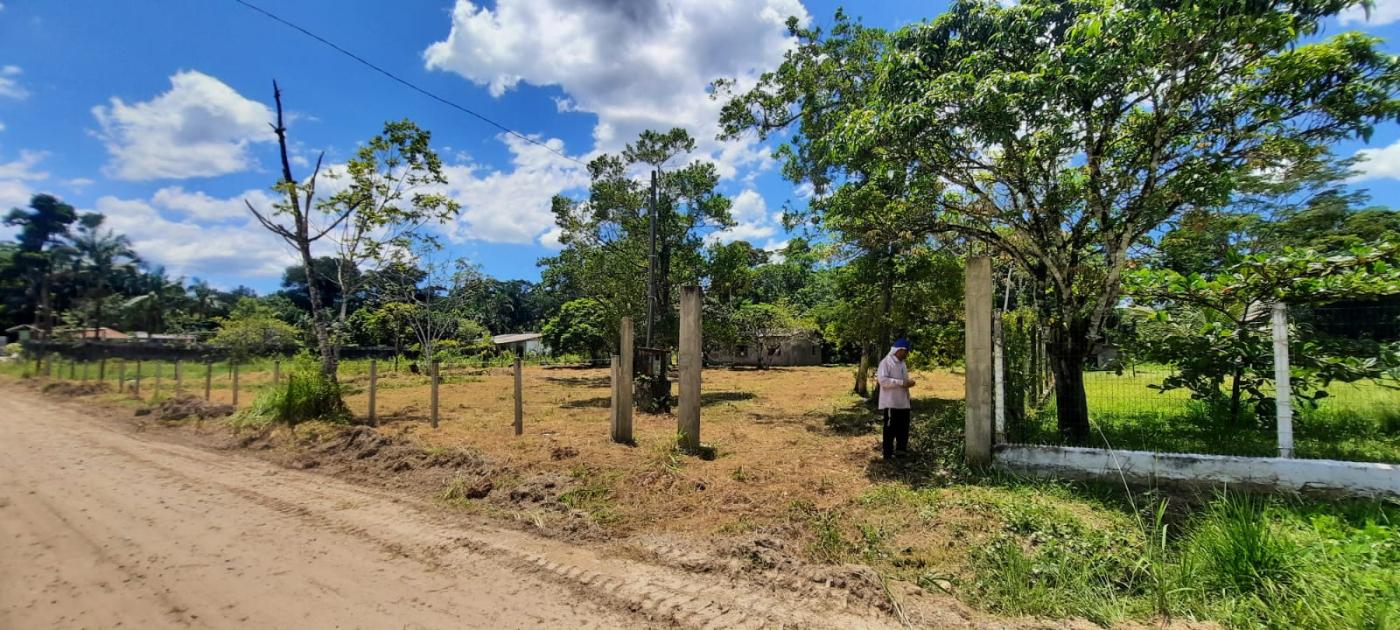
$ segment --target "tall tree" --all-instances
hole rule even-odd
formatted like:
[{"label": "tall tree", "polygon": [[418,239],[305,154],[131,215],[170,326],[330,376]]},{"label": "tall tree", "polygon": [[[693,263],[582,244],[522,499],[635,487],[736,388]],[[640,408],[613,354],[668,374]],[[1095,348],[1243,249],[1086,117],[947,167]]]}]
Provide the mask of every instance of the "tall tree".
[{"label": "tall tree", "polygon": [[51,297],[55,250],[63,246],[71,226],[79,217],[75,209],[52,195],[38,194],[31,198],[28,211],[15,208],[5,218],[6,225],[19,227],[19,248],[13,259],[14,273],[25,279],[29,299],[25,302],[33,317],[34,324],[43,337],[49,337],[55,320]]},{"label": "tall tree", "polygon": [[348,215],[337,230],[329,233],[336,249],[333,281],[344,298],[340,301],[333,320],[332,331],[338,348],[346,333],[345,326],[349,311],[350,297],[359,293],[369,277],[361,271],[381,267],[397,254],[423,244],[434,245],[433,238],[422,230],[426,225],[451,221],[460,210],[460,204],[441,192],[447,182],[440,158],[430,146],[431,133],[408,119],[386,122],[381,132],[362,145],[342,169],[334,169],[326,175],[331,178],[346,177],[347,187],[322,202],[322,211],[331,216]]},{"label": "tall tree", "polygon": [[752,129],[768,135],[795,123],[801,127],[784,152],[787,172],[857,190],[871,187],[898,192],[898,203],[926,210],[910,231],[962,234],[1008,256],[1036,283],[1043,325],[1047,327],[1060,431],[1073,440],[1086,439],[1090,424],[1081,371],[1120,295],[1120,282],[1133,245],[1187,208],[1220,206],[1235,190],[1242,173],[1316,155],[1318,147],[1339,139],[1368,136],[1374,124],[1400,115],[1400,60],[1379,50],[1379,39],[1353,31],[1306,43],[1325,21],[1356,2],[1344,0],[1208,0],[1166,5],[1150,0],[1028,0],[1008,7],[990,0],[961,0],[934,21],[907,26],[886,38],[852,26],[840,16],[831,38],[789,22],[799,42],[779,69],[763,76],[756,87],[726,104],[723,123],[730,134]]},{"label": "tall tree", "polygon": [[99,330],[104,324],[103,308],[106,301],[113,291],[113,286],[123,272],[137,267],[139,260],[128,238],[111,230],[102,228],[103,215],[98,214],[84,216],[77,234],[71,239],[78,266],[78,277],[83,287],[84,298],[88,305],[88,324],[93,330],[94,338],[98,338]]}]

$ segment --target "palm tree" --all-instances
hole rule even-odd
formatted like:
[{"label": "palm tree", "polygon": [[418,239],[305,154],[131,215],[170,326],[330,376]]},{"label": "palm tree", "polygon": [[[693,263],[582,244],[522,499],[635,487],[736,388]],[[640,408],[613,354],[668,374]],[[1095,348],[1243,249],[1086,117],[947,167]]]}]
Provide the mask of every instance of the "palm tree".
[{"label": "palm tree", "polygon": [[84,221],[76,236],[71,239],[71,248],[75,256],[76,276],[86,288],[86,299],[91,307],[89,321],[93,329],[95,338],[99,337],[102,324],[103,304],[112,291],[114,283],[120,283],[124,274],[138,265],[140,261],[128,238],[109,229],[101,230],[101,215],[94,221]]}]

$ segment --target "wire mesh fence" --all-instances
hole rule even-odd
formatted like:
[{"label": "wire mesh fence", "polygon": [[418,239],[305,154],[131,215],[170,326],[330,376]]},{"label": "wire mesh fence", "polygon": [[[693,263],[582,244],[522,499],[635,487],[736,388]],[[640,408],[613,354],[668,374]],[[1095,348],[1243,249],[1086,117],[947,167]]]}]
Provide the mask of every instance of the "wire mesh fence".
[{"label": "wire mesh fence", "polygon": [[1183,309],[1168,312],[1125,308],[1088,358],[1082,376],[1090,423],[1088,438],[1072,439],[1062,430],[1049,349],[1032,313],[1016,312],[1001,313],[1004,440],[1008,443],[1081,446],[1151,451],[1275,457],[1281,453],[1280,416],[1290,416],[1292,457],[1400,463],[1400,298],[1287,307],[1285,344],[1290,388],[1287,408],[1280,414],[1271,308],[1259,304],[1232,314],[1209,314]]}]

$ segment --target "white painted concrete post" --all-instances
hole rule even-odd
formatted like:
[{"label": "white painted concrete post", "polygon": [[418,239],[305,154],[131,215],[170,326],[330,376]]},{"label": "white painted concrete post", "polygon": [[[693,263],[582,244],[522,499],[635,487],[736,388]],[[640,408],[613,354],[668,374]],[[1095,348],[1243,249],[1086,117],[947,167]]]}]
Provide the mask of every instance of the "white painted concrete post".
[{"label": "white painted concrete post", "polygon": [[966,405],[965,428],[965,460],[970,467],[979,469],[990,465],[993,427],[992,292],[991,259],[984,256],[968,259],[966,266],[965,299],[965,395]]},{"label": "white painted concrete post", "polygon": [[678,352],[679,390],[678,431],[683,437],[682,447],[694,452],[700,448],[700,431],[702,351],[702,296],[700,286],[683,286],[681,290],[679,344]]},{"label": "white painted concrete post", "polygon": [[1287,458],[1293,456],[1293,438],[1291,394],[1291,378],[1289,358],[1289,337],[1286,305],[1282,303],[1274,303],[1271,316],[1274,362],[1277,432],[1279,456]]}]

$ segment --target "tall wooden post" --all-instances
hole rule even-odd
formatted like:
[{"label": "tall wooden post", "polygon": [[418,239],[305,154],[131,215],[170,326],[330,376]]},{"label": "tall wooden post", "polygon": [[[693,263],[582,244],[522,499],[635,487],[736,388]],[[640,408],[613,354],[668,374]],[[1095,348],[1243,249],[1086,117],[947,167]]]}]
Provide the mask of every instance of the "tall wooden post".
[{"label": "tall wooden post", "polygon": [[984,256],[967,260],[965,288],[966,372],[965,460],[970,467],[981,468],[990,465],[993,427],[993,399],[992,294],[991,259]]},{"label": "tall wooden post", "polygon": [[213,362],[210,360],[206,360],[206,370],[204,382],[204,398],[207,402],[211,400],[212,379],[212,370]]},{"label": "tall wooden post", "polygon": [[231,367],[232,405],[236,410],[239,400],[239,373],[238,364],[231,360]]},{"label": "tall wooden post", "polygon": [[368,410],[368,418],[371,425],[376,425],[376,400],[377,378],[377,360],[371,357],[369,368]]},{"label": "tall wooden post", "polygon": [[1289,351],[1288,319],[1286,305],[1282,303],[1275,303],[1272,308],[1271,318],[1274,362],[1276,409],[1278,452],[1280,457],[1291,458],[1294,450],[1293,443],[1291,388],[1291,377]]},{"label": "tall wooden post", "polygon": [[616,442],[617,429],[620,422],[618,416],[620,409],[620,397],[621,381],[620,356],[615,354],[610,356],[610,429],[612,437]]},{"label": "tall wooden post", "polygon": [[632,443],[633,437],[634,357],[635,359],[633,319],[625,316],[621,321],[621,329],[616,380],[616,409],[612,434],[613,441],[620,443]]},{"label": "tall wooden post", "polygon": [[523,395],[522,358],[517,354],[514,360],[514,434],[519,437],[523,432]]},{"label": "tall wooden post", "polygon": [[430,377],[431,381],[430,396],[430,420],[432,428],[436,429],[439,425],[439,361],[433,360],[430,365]]},{"label": "tall wooden post", "polygon": [[995,431],[994,438],[997,443],[1006,443],[1006,377],[1005,362],[1004,333],[1001,313],[993,312],[993,341],[994,415],[994,423]]},{"label": "tall wooden post", "polygon": [[680,306],[679,355],[677,364],[679,373],[679,390],[678,431],[682,437],[682,445],[693,452],[700,448],[700,410],[702,355],[702,296],[700,286],[685,286],[681,289]]}]

